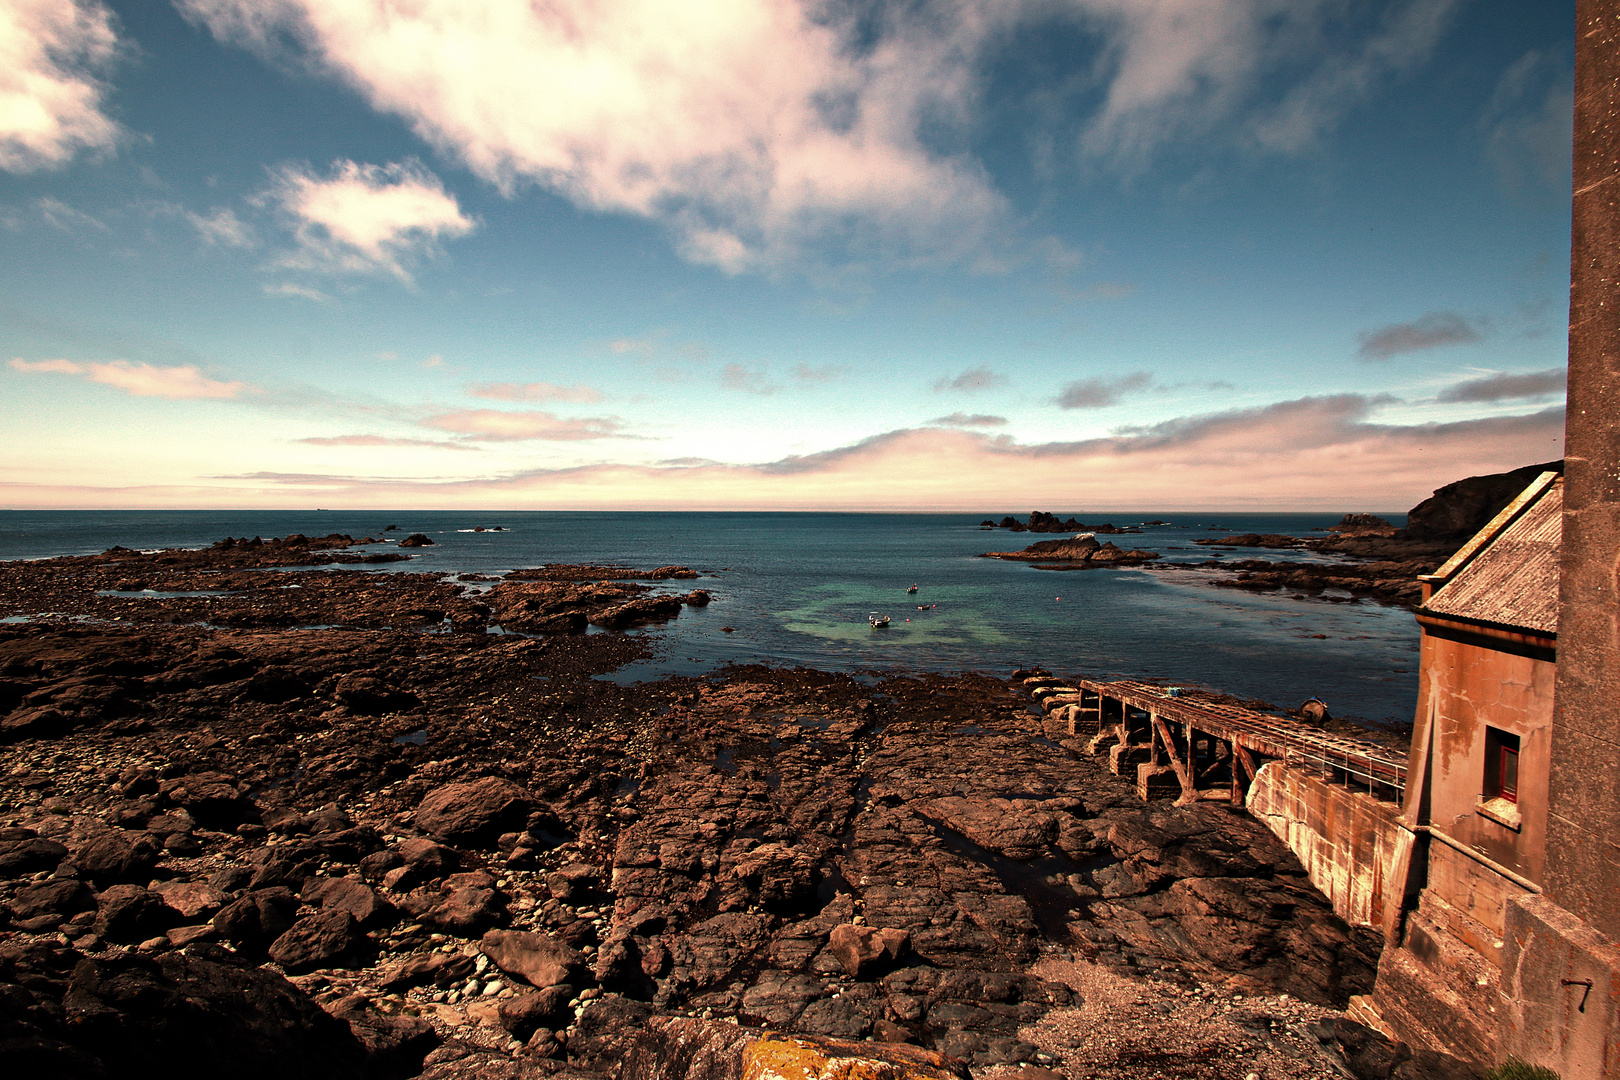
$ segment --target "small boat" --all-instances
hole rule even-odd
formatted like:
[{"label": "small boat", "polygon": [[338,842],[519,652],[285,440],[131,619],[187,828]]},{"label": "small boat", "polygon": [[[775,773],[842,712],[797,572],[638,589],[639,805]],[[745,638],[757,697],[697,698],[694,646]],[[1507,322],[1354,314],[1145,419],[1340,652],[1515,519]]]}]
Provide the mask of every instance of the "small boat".
[{"label": "small boat", "polygon": [[918,592],[918,584],[914,584],[906,590],[908,594],[914,594]]},{"label": "small boat", "polygon": [[885,628],[889,626],[890,621],[890,617],[886,615],[881,615],[875,611],[869,614],[869,625],[873,628]]}]

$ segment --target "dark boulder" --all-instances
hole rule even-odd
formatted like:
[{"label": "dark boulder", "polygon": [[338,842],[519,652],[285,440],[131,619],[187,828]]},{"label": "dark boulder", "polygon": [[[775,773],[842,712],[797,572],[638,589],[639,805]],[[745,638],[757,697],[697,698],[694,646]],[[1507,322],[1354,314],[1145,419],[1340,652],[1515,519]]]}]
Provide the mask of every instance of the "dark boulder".
[{"label": "dark boulder", "polygon": [[376,947],[350,912],[340,909],[329,909],[300,919],[270,945],[267,955],[289,972],[301,972],[320,968],[365,966],[375,957]]},{"label": "dark boulder", "polygon": [[419,533],[412,533],[402,540],[398,542],[398,546],[404,548],[410,548],[430,546],[434,546],[435,541],[423,534]]},{"label": "dark boulder", "polygon": [[327,1007],[332,1016],[348,1023],[351,1031],[364,1048],[374,1070],[384,1076],[408,1077],[417,1075],[421,1070],[425,1056],[439,1045],[439,1039],[430,1022],[418,1017],[398,1015],[392,1016],[377,1012],[364,994],[354,994]]},{"label": "dark boulder", "polygon": [[304,673],[285,666],[272,664],[261,669],[248,679],[242,691],[243,699],[269,704],[281,704],[309,695],[312,689],[309,677]]},{"label": "dark boulder", "polygon": [[264,949],[292,927],[298,904],[297,898],[285,887],[257,888],[221,909],[212,919],[212,925],[223,937],[253,953],[262,955]]},{"label": "dark boulder", "polygon": [[285,1080],[287,1076],[349,1078],[366,1075],[364,1049],[347,1024],[328,1015],[279,975],[235,962],[228,953],[212,948],[204,956],[170,952],[155,961],[135,956],[106,960],[85,958],[75,966],[63,1004],[62,1038],[100,1063],[108,1075],[127,1077],[211,1076],[225,1068],[241,1080]]},{"label": "dark boulder", "polygon": [[621,629],[647,622],[665,620],[679,615],[682,605],[681,598],[672,596],[646,596],[596,612],[589,616],[589,622],[605,629]]},{"label": "dark boulder", "polygon": [[0,841],[0,878],[11,878],[35,872],[54,869],[68,854],[68,850],[63,844],[36,836]]},{"label": "dark boulder", "polygon": [[127,833],[108,831],[96,835],[81,845],[74,853],[74,861],[81,873],[98,886],[127,882],[145,882],[161,854],[160,845],[145,833]]},{"label": "dark boulder", "polygon": [[417,893],[405,898],[402,905],[422,922],[444,931],[466,936],[478,933],[504,920],[506,913],[505,899],[495,886],[495,879],[483,870],[450,875],[441,882],[437,892]]},{"label": "dark boulder", "polygon": [[564,1028],[574,1018],[568,1002],[577,990],[566,984],[559,984],[540,990],[524,992],[501,1003],[498,1017],[503,1028],[519,1038],[527,1039],[540,1027]]},{"label": "dark boulder", "polygon": [[14,926],[27,930],[42,930],[50,928],[80,912],[95,909],[95,899],[90,889],[76,879],[67,878],[44,881],[28,885],[19,890],[8,904]]},{"label": "dark boulder", "polygon": [[531,793],[511,782],[497,777],[487,777],[471,782],[453,783],[434,789],[423,798],[415,813],[414,822],[417,827],[448,843],[480,844],[493,842],[501,833],[522,828],[537,804]]},{"label": "dark boulder", "polygon": [[159,794],[173,805],[183,808],[199,821],[219,824],[239,822],[252,811],[252,804],[234,778],[221,772],[206,771],[162,781],[159,787]]},{"label": "dark boulder", "polygon": [[317,906],[324,912],[345,911],[364,927],[371,928],[393,922],[397,913],[392,905],[357,878],[313,878],[304,888],[301,898],[305,903]]},{"label": "dark boulder", "polygon": [[408,987],[431,984],[441,987],[448,987],[465,981],[475,971],[475,962],[472,957],[459,953],[426,952],[414,954],[394,964],[383,972],[379,984],[385,989],[395,990]]},{"label": "dark boulder", "polygon": [[381,715],[386,713],[407,711],[421,705],[421,701],[415,694],[401,690],[373,676],[355,673],[342,676],[335,688],[335,693],[339,701],[353,712],[365,715]]},{"label": "dark boulder", "polygon": [[180,914],[165,902],[162,896],[138,885],[118,884],[105,889],[97,899],[97,913],[94,927],[97,934],[111,941],[138,942],[162,933],[182,921]]}]

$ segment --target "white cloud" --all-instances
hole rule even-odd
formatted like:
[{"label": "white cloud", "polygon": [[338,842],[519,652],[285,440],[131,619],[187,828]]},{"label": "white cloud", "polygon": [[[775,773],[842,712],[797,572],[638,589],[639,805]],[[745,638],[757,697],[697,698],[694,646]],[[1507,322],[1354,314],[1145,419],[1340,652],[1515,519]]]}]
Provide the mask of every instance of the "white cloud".
[{"label": "white cloud", "polygon": [[175,399],[228,399],[237,397],[253,388],[240,381],[219,381],[203,375],[195,365],[156,366],[143,362],[120,360],[101,362],[79,362],[60,359],[32,361],[15,358],[10,361],[11,368],[22,372],[79,375],[91,381],[113,386],[135,396]]},{"label": "white cloud", "polygon": [[1079,36],[1074,79],[1034,90],[1036,108],[1056,95],[1091,111],[1069,132],[1063,107],[1043,138],[1078,136],[1082,163],[1131,176],[1168,150],[1184,152],[1223,141],[1239,152],[1301,153],[1313,148],[1345,115],[1426,60],[1463,0],[1392,0],[1377,8],[1331,0],[940,0],[884,5],[829,4],[821,0],[719,0],[698,6],[663,0],[411,0],[174,0],[185,14],[217,35],[271,58],[326,72],[353,87],[378,110],[402,117],[419,135],[507,193],[535,182],[590,210],[633,214],[664,224],[685,258],[735,272],[839,261],[890,268],[949,263],[995,273],[1020,264],[1072,265],[1077,256],[1049,238],[1030,237],[969,148],[978,134],[992,67],[1020,24],[1059,22]]},{"label": "white cloud", "polygon": [[470,384],[465,388],[469,396],[495,400],[522,401],[567,401],[589,403],[600,401],[603,396],[600,391],[585,384],[565,386],[544,382],[535,382],[526,384],[504,383]]},{"label": "white cloud", "polygon": [[[1264,149],[1293,153],[1313,147],[1351,109],[1373,96],[1381,85],[1412,70],[1427,59],[1452,21],[1463,0],[1409,0],[1391,5],[1376,31],[1353,48],[1324,48],[1324,57],[1311,76],[1294,86],[1273,109],[1257,118],[1252,128],[1255,139]],[[1332,29],[1330,8],[1316,28],[1319,34]]]},{"label": "white cloud", "polygon": [[764,368],[750,369],[732,362],[724,367],[720,375],[720,383],[724,388],[762,396],[772,396],[779,391],[780,387],[770,381]]},{"label": "white cloud", "polygon": [[379,166],[336,161],[329,177],[320,177],[301,167],[282,167],[270,195],[291,220],[298,247],[275,261],[278,267],[323,273],[386,273],[408,284],[412,282],[410,266],[421,257],[436,252],[439,241],[468,235],[477,225],[462,213],[454,196],[446,192],[438,178],[414,161]]},{"label": "white cloud", "polygon": [[472,451],[480,449],[463,443],[431,440],[388,437],[371,434],[349,435],[325,437],[307,437],[294,440],[300,443],[328,447],[357,448],[391,448],[404,447]]},{"label": "white cloud", "polygon": [[858,50],[821,6],[789,0],[722,0],[697,7],[660,0],[560,0],[542,5],[490,0],[419,0],[408,7],[383,0],[178,0],[182,10],[221,37],[272,56],[287,36],[299,42],[309,59],[357,88],[378,109],[402,116],[425,138],[505,190],[536,181],[591,209],[634,213],[666,223],[686,257],[731,271],[776,266],[838,236],[874,259],[973,261],[1008,224],[1007,208],[974,160],[926,149],[918,132],[925,122],[939,130],[964,118],[977,79],[971,61],[992,20],[965,3],[955,17],[892,27],[872,48]]},{"label": "white cloud", "polygon": [[76,362],[63,359],[50,359],[38,361],[29,361],[14,357],[9,363],[13,369],[27,373],[42,373],[81,374],[84,366]]},{"label": "white cloud", "polygon": [[453,433],[474,441],[522,441],[529,440],[574,441],[613,437],[619,434],[620,424],[611,418],[562,418],[553,413],[537,411],[513,412],[485,409],[456,411],[435,416],[421,421],[422,426]]},{"label": "white cloud", "polygon": [[104,232],[108,231],[106,224],[93,216],[77,209],[53,197],[46,196],[37,200],[35,206],[45,223],[56,229],[67,232],[83,229],[92,229]]},{"label": "white cloud", "polygon": [[230,208],[217,208],[207,215],[186,211],[185,218],[194,227],[202,239],[208,244],[239,248],[250,248],[256,243],[251,225],[241,220]]},{"label": "white cloud", "polygon": [[1573,137],[1573,90],[1563,65],[1537,50],[1530,50],[1504,72],[1477,125],[1484,138],[1486,156],[1507,189],[1517,191],[1539,185],[1564,195],[1568,191]]},{"label": "white cloud", "polygon": [[0,169],[22,172],[62,166],[81,150],[109,148],[119,140],[120,128],[101,110],[105,87],[100,78],[119,53],[119,42],[111,12],[97,0],[8,0],[0,6]]},{"label": "white cloud", "polygon": [[304,299],[320,303],[328,302],[330,298],[327,294],[315,288],[291,282],[279,282],[263,285],[263,291],[268,295]]},{"label": "white cloud", "polygon": [[1357,26],[1347,5],[1321,0],[1069,0],[1091,24],[1102,28],[1107,44],[1098,77],[1108,86],[1104,104],[1086,127],[1081,140],[1082,156],[1130,174],[1141,170],[1167,148],[1181,147],[1237,124],[1241,140],[1265,151],[1293,154],[1310,149],[1352,109],[1369,99],[1386,83],[1426,61],[1462,0],[1395,0],[1384,9],[1378,26]]}]

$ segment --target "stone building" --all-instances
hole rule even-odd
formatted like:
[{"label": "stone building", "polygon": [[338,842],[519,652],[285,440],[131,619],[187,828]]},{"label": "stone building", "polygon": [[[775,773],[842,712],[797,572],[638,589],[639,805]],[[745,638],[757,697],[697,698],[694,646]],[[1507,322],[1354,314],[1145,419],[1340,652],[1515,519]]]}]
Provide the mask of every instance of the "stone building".
[{"label": "stone building", "polygon": [[1504,943],[1509,900],[1539,893],[1545,867],[1550,750],[1554,715],[1563,478],[1545,472],[1434,574],[1423,577],[1424,599],[1416,614],[1422,631],[1419,697],[1401,827],[1413,837],[1406,878],[1404,923],[1387,927],[1401,947],[1386,949],[1371,1004],[1385,1024],[1408,1041],[1427,1043],[1487,1063],[1497,1059]]},{"label": "stone building", "polygon": [[[1411,859],[1418,889],[1397,949],[1387,947],[1373,1001],[1400,1035],[1415,1025],[1454,1050],[1492,1063],[1511,1057],[1554,1069],[1566,1080],[1620,1077],[1620,595],[1620,302],[1620,31],[1620,1],[1577,0],[1575,36],[1576,59],[1568,397],[1560,525],[1555,689],[1551,721],[1531,729],[1527,710],[1541,691],[1512,691],[1525,707],[1492,712],[1519,741],[1514,758],[1501,757],[1512,744],[1499,740],[1493,770],[1488,730],[1494,725],[1475,710],[1465,769],[1480,776],[1479,807],[1465,830],[1452,817],[1460,787],[1436,793],[1432,783],[1409,787],[1410,825],[1428,822],[1426,857]],[[1440,712],[1473,704],[1435,696],[1428,745],[1445,777],[1464,774],[1444,757],[1470,722]],[[1488,784],[1513,783],[1515,817],[1487,804]],[[1432,874],[1439,846],[1489,872],[1452,873],[1463,864],[1452,860]],[[1432,827],[1447,823],[1467,835],[1452,849]],[[1526,667],[1533,688],[1546,675]],[[1443,583],[1428,599],[1432,607],[1449,586]]]}]

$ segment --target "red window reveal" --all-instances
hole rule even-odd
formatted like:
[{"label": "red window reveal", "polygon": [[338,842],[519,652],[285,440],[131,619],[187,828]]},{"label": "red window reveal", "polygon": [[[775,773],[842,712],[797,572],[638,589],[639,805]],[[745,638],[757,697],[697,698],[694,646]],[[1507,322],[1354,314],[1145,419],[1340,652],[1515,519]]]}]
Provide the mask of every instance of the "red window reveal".
[{"label": "red window reveal", "polygon": [[1486,769],[1484,795],[1488,798],[1499,798],[1516,803],[1518,796],[1518,763],[1520,747],[1520,736],[1499,729],[1486,728]]}]

